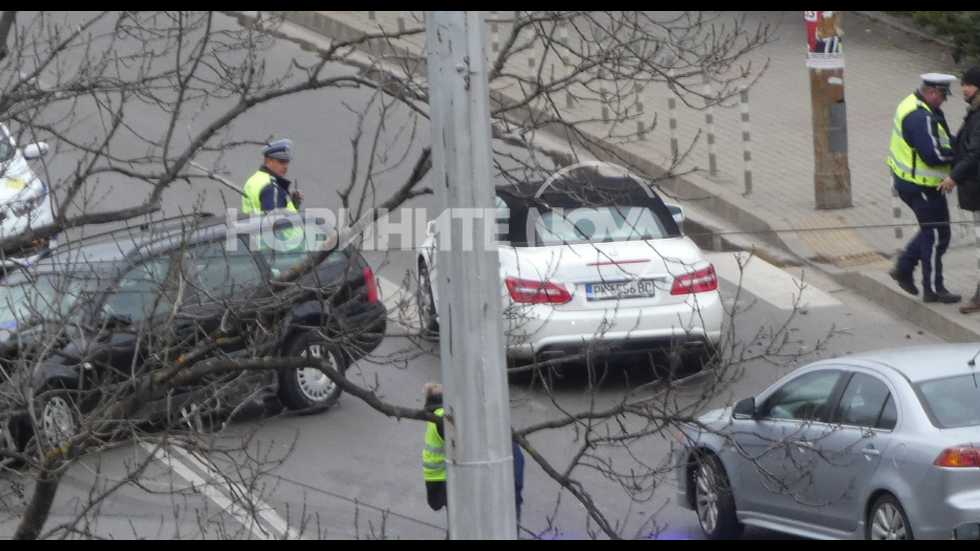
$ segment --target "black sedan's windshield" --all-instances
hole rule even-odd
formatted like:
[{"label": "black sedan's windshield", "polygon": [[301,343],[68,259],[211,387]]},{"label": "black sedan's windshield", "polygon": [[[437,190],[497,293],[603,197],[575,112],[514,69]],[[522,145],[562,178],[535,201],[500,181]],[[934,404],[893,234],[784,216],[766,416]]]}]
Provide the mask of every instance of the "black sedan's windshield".
[{"label": "black sedan's windshield", "polygon": [[5,128],[0,124],[0,162],[5,162],[12,159],[16,150],[12,145],[8,134]]},{"label": "black sedan's windshield", "polygon": [[97,286],[97,280],[74,277],[59,273],[39,274],[32,276],[22,273],[10,275],[0,286],[0,329],[11,329],[21,325],[32,323],[42,319],[71,321],[77,319],[85,309],[85,300]]}]

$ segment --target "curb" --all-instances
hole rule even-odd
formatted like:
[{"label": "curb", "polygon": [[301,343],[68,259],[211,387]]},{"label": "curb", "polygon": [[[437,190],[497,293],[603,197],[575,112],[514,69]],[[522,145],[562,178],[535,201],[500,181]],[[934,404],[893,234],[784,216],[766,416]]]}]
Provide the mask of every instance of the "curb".
[{"label": "curb", "polygon": [[934,42],[952,50],[956,47],[953,42],[936,36],[926,29],[907,24],[900,17],[892,16],[880,11],[853,11],[854,14],[889,26],[893,28],[916,36],[921,39]]}]

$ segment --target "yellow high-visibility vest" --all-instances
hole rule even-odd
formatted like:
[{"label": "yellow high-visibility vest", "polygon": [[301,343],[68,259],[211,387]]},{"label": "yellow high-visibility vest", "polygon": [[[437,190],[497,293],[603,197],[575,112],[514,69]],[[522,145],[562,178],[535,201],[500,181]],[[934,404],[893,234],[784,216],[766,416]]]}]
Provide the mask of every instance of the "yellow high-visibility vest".
[{"label": "yellow high-visibility vest", "polygon": [[[242,205],[242,209],[245,214],[249,214],[253,211],[262,212],[261,195],[263,189],[269,185],[276,185],[271,174],[260,170],[247,180],[243,189]],[[287,198],[287,203],[284,208],[289,211],[298,212],[298,210],[293,203],[291,198]]]},{"label": "yellow high-visibility vest", "polygon": [[[920,108],[933,112],[929,105],[919,99],[914,93],[900,103],[896,111],[891,137],[889,157],[887,161],[894,174],[903,180],[927,187],[937,188],[949,174],[951,169],[949,164],[930,166],[922,162],[917,152],[905,141],[901,127],[905,118],[911,113]],[[942,125],[937,125],[939,129],[938,139],[941,146],[950,147],[950,138]]]},{"label": "yellow high-visibility vest", "polygon": [[[438,429],[436,423],[429,422],[425,436],[425,441],[422,454],[424,477],[426,482],[446,481],[445,443],[443,438],[439,436]],[[436,416],[443,417],[444,413],[444,408],[439,408],[433,412]]]}]

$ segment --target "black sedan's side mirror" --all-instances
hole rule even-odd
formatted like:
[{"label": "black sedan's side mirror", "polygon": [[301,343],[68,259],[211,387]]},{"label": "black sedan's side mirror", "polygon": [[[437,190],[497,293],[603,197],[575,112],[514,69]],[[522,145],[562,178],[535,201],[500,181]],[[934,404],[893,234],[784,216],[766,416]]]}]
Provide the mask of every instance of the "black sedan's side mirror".
[{"label": "black sedan's side mirror", "polygon": [[732,414],[733,418],[738,419],[750,419],[756,417],[756,406],[754,397],[751,397],[740,400],[734,404]]},{"label": "black sedan's side mirror", "polygon": [[132,318],[130,316],[122,314],[110,314],[103,319],[103,325],[105,329],[123,329],[132,326],[133,322]]},{"label": "black sedan's side mirror", "polygon": [[953,531],[953,540],[971,540],[973,541],[980,540],[980,523],[965,523],[955,527]]}]

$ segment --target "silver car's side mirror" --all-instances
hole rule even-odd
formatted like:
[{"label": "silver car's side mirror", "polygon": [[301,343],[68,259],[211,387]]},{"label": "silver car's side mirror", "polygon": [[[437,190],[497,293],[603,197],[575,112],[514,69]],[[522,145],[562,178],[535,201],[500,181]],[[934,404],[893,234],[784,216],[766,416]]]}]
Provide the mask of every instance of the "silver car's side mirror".
[{"label": "silver car's side mirror", "polygon": [[953,531],[953,540],[971,540],[973,541],[980,540],[980,523],[965,523],[955,527]]},{"label": "silver car's side mirror", "polygon": [[754,397],[744,399],[740,400],[733,405],[732,415],[734,419],[753,419],[756,415],[756,407]]},{"label": "silver car's side mirror", "polygon": [[23,149],[23,155],[25,159],[29,160],[38,158],[46,154],[49,150],[48,144],[44,142],[39,142],[26,145]]},{"label": "silver car's side mirror", "polygon": [[682,209],[679,205],[664,203],[673,219],[676,223],[681,223],[685,220],[685,216]]}]

